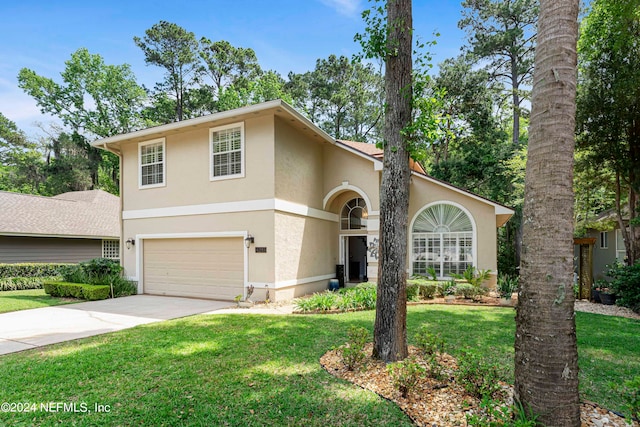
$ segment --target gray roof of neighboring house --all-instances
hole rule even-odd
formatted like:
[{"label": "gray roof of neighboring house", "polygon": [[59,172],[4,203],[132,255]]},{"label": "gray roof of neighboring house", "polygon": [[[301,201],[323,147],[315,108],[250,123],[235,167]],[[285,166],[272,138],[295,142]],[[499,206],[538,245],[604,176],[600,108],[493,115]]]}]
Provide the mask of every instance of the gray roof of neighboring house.
[{"label": "gray roof of neighboring house", "polygon": [[0,191],[0,235],[77,237],[84,238],[119,238],[120,232],[120,208],[119,197],[100,190],[91,190],[65,193],[52,197],[47,197]]}]

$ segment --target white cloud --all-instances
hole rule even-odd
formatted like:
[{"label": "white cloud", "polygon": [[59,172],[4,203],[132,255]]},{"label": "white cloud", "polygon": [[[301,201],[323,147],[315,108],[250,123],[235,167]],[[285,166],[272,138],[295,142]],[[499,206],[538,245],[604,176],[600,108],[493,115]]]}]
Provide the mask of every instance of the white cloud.
[{"label": "white cloud", "polygon": [[320,2],[327,6],[332,8],[341,14],[350,17],[354,17],[359,16],[360,6],[361,0],[320,0]]}]

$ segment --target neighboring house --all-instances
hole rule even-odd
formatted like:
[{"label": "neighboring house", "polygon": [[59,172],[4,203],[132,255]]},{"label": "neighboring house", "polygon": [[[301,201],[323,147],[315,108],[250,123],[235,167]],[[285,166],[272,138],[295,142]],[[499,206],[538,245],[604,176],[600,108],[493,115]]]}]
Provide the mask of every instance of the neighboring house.
[{"label": "neighboring house", "polygon": [[120,214],[120,203],[118,197],[100,190],[63,193],[54,197],[47,197],[7,192],[0,192],[0,263],[46,262],[65,263],[76,263],[98,257],[119,259]]},{"label": "neighboring house", "polygon": [[[596,241],[593,245],[592,256],[593,277],[594,281],[607,278],[608,265],[612,265],[617,261],[624,262],[626,258],[626,251],[623,236],[618,224],[615,211],[611,209],[603,212],[596,217],[592,222],[593,228],[588,228],[585,237]],[[623,215],[625,225],[628,225],[628,210],[624,210]],[[579,256],[579,248],[576,244],[574,247],[574,260]],[[574,264],[576,269],[576,273],[580,274],[577,260]]]},{"label": "neighboring house", "polygon": [[[335,140],[286,103],[278,100],[94,141],[93,145],[113,152],[121,156],[121,184],[123,231],[123,264],[127,275],[138,282],[139,293],[231,300],[238,295],[245,295],[249,284],[255,287],[254,300],[284,300],[328,288],[328,279],[336,277],[337,265],[343,265],[348,281],[376,280],[378,267],[379,185],[382,167],[381,152],[372,145]],[[511,209],[427,176],[416,163],[411,182],[409,256],[406,263],[410,274],[423,274],[431,266],[444,278],[451,272],[461,272],[469,265],[497,272],[497,227],[502,226],[513,213]]]}]

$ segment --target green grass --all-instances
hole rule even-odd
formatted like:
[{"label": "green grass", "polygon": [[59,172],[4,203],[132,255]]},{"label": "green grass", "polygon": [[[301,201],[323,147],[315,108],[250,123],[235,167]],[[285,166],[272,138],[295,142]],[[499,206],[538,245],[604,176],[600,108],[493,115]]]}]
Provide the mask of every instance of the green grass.
[{"label": "green grass", "polygon": [[0,313],[37,308],[73,303],[80,300],[74,300],[52,297],[46,294],[43,289],[29,289],[31,290],[5,291],[0,292]]},{"label": "green grass", "polygon": [[[0,357],[1,402],[67,402],[86,403],[91,410],[95,404],[108,405],[109,413],[33,412],[24,414],[0,413],[0,425],[61,425],[100,426],[104,425],[205,426],[211,425],[252,426],[273,425],[340,426],[383,425],[396,426],[411,425],[407,417],[391,403],[372,393],[330,376],[319,367],[318,358],[328,350],[345,342],[351,324],[372,330],[374,311],[322,316],[204,315],[144,326],[109,334]],[[613,409],[620,409],[621,403],[609,385],[640,374],[640,322],[579,312],[577,318],[583,398],[597,402]],[[474,347],[489,359],[500,364],[507,379],[512,379],[514,319],[513,309],[426,305],[409,307],[408,325],[410,342],[420,325],[427,324],[446,339],[448,353],[459,354],[465,346]]]}]

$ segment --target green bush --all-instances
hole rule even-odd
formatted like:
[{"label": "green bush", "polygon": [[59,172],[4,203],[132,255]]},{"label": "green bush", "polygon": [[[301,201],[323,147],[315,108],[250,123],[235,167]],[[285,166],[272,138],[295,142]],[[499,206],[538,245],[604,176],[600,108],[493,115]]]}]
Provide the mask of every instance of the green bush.
[{"label": "green bush", "polygon": [[0,264],[0,279],[5,278],[32,277],[45,277],[58,276],[60,267],[71,265],[70,264],[54,263],[17,263],[15,264]]},{"label": "green bush", "polygon": [[58,281],[48,281],[44,283],[44,289],[46,293],[54,297],[70,297],[92,301],[95,300],[102,300],[108,298],[110,294],[110,287],[103,285],[96,285],[73,283]]},{"label": "green bush", "polygon": [[468,393],[478,398],[493,398],[500,389],[498,368],[496,365],[486,362],[481,356],[464,350],[458,360],[458,370],[456,376],[457,381],[461,384]]},{"label": "green bush", "polygon": [[348,332],[348,341],[340,349],[341,355],[344,363],[348,370],[352,370],[363,367],[364,362],[366,359],[366,353],[364,352],[364,348],[368,340],[369,334],[366,328],[351,326]]},{"label": "green bush", "polygon": [[410,301],[415,302],[420,300],[420,295],[421,285],[419,284],[411,284],[407,283],[406,292],[407,296],[407,300]]},{"label": "green bush", "polygon": [[408,280],[407,281],[407,299],[410,301],[416,301],[420,299],[432,299],[435,295],[438,289],[438,281],[428,280],[424,277],[420,276],[415,276]]},{"label": "green bush", "polygon": [[519,276],[513,275],[504,274],[499,276],[497,282],[497,289],[502,299],[503,298],[510,299],[513,293],[518,290],[519,282]]},{"label": "green bush", "polygon": [[426,369],[418,363],[415,357],[408,357],[405,360],[388,364],[387,369],[394,387],[399,390],[403,397],[406,398],[411,391],[416,388],[419,382],[426,374]]},{"label": "green bush", "polygon": [[311,296],[294,300],[294,304],[297,310],[302,312],[321,311],[339,310],[343,311],[358,310],[369,310],[375,308],[376,300],[376,285],[369,283],[363,283],[354,288],[345,288],[341,289],[337,292],[327,291],[316,293]]},{"label": "green bush", "polygon": [[65,282],[74,283],[82,283],[99,286],[107,286],[113,290],[113,297],[119,297],[137,294],[137,288],[134,282],[130,281],[121,276],[123,269],[117,261],[103,258],[97,258],[75,265],[68,265],[61,268],[60,272]]},{"label": "green bush", "polygon": [[445,343],[439,334],[433,334],[427,325],[422,325],[417,332],[414,337],[417,347],[426,355],[431,355],[444,352]]},{"label": "green bush", "polygon": [[60,279],[60,276],[48,276],[44,277],[14,277],[0,278],[0,291],[26,290],[29,289],[43,289],[43,281],[49,281],[56,280]]},{"label": "green bush", "polygon": [[456,284],[455,280],[452,279],[448,281],[439,282],[437,293],[438,296],[443,297],[451,295],[455,295],[456,289],[457,284]]},{"label": "green bush", "polygon": [[609,285],[611,289],[617,296],[616,304],[622,306],[627,307],[640,314],[640,260],[631,266],[627,266],[620,263],[616,263],[609,268],[608,274],[612,279]]},{"label": "green bush", "polygon": [[455,286],[455,295],[462,296],[467,299],[473,299],[475,300],[486,293],[488,291],[484,288],[478,287],[468,283],[460,283]]}]

